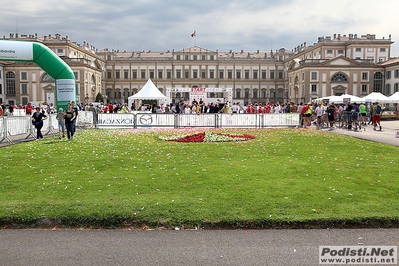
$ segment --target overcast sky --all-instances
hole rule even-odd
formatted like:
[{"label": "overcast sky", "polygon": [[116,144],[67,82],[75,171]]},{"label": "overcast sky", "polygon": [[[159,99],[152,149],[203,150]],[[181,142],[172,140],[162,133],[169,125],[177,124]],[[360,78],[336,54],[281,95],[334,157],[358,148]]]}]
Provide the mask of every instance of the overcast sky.
[{"label": "overcast sky", "polygon": [[[277,50],[283,48],[290,50],[305,42],[309,45],[317,42],[318,37],[340,34],[375,34],[377,38],[389,38],[390,33],[394,42],[392,46],[391,57],[399,57],[399,1],[395,0],[317,0],[178,0],[10,0],[2,0],[0,12],[0,36],[8,37],[10,33],[47,35],[59,33],[63,37],[68,36],[70,40],[81,44],[86,41],[98,49],[137,51],[148,50],[156,51],[179,50],[196,45],[214,51],[238,51],[243,50],[248,52]],[[190,37],[195,30],[197,37]]]}]

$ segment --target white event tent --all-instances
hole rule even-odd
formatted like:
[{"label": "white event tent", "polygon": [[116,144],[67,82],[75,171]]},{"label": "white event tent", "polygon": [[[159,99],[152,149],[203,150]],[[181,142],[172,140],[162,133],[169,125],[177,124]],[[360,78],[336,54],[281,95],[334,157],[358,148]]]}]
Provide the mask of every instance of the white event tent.
[{"label": "white event tent", "polygon": [[[159,90],[149,78],[148,80],[144,86],[135,94],[129,97],[128,98],[128,104],[129,108],[131,107],[132,103],[136,100],[154,100],[165,102],[167,97],[160,91]],[[135,108],[138,108],[137,104]]]},{"label": "white event tent", "polygon": [[354,102],[359,103],[364,102],[364,99],[353,95],[347,94],[343,94],[339,96],[334,95],[332,96],[322,97],[314,100],[312,100],[317,102],[320,101],[329,101],[330,103],[341,104],[339,103],[344,103],[344,99],[349,99],[350,102]]},{"label": "white event tent", "polygon": [[364,97],[365,102],[366,101],[386,103],[390,103],[394,102],[390,98],[386,96],[381,93],[377,92],[373,92],[368,95]]}]

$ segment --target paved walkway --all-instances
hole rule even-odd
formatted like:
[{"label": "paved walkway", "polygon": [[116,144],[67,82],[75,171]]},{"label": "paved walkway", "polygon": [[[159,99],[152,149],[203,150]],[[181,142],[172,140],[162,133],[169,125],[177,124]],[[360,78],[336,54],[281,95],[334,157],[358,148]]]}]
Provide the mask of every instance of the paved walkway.
[{"label": "paved walkway", "polygon": [[367,125],[360,130],[361,131],[356,131],[344,129],[334,128],[333,130],[327,129],[321,129],[323,130],[335,133],[342,134],[354,137],[361,139],[387,144],[399,147],[399,120],[385,120],[381,122],[382,128],[381,132],[380,130],[374,131],[372,125]]},{"label": "paved walkway", "polygon": [[[333,130],[327,129],[323,129],[321,130],[334,133],[347,135],[361,139],[387,144],[399,147],[399,120],[384,120],[380,122],[382,126],[382,131],[374,131],[372,125],[368,125],[361,130],[356,132],[352,130],[343,129],[335,128]],[[30,141],[34,140],[34,136],[29,136],[27,133],[22,135],[10,136],[7,138],[15,144],[23,142]],[[11,143],[5,139],[0,143],[0,147],[11,145]],[[43,132],[45,138],[59,133],[56,131],[48,133]],[[312,126],[312,129],[316,129],[316,127]]]}]

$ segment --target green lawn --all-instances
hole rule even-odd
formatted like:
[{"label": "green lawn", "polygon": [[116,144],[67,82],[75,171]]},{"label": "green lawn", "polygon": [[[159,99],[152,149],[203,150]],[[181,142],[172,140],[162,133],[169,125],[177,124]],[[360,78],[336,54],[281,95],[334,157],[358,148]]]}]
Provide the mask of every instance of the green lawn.
[{"label": "green lawn", "polygon": [[243,142],[211,143],[183,143],[160,141],[157,136],[185,134],[190,130],[168,131],[120,130],[79,130],[74,141],[61,141],[56,137],[1,148],[0,163],[0,225],[6,226],[18,224],[28,226],[40,219],[59,219],[66,226],[92,227],[147,226],[182,227],[206,226],[243,227],[277,227],[282,226],[303,227],[326,226],[332,227],[351,226],[397,226],[399,215],[398,148],[321,131],[294,129],[224,129],[217,132],[255,135],[255,139]]}]

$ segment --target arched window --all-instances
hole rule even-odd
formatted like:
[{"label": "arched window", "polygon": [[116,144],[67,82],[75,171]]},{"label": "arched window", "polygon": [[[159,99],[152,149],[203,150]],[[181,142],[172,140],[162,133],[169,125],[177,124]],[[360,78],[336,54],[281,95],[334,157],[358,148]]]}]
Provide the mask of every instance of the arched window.
[{"label": "arched window", "polygon": [[46,74],[43,75],[42,80],[44,82],[51,82],[52,83],[56,81],[50,76],[46,73]]},{"label": "arched window", "polygon": [[341,73],[338,73],[334,75],[331,79],[332,82],[347,82],[348,80],[347,81],[347,76]]},{"label": "arched window", "polygon": [[383,76],[381,72],[376,72],[374,75],[374,81],[373,92],[378,92],[382,93],[383,80]]},{"label": "arched window", "polygon": [[15,73],[13,72],[7,72],[6,75],[6,94],[11,95],[15,95],[16,91],[15,90]]}]

